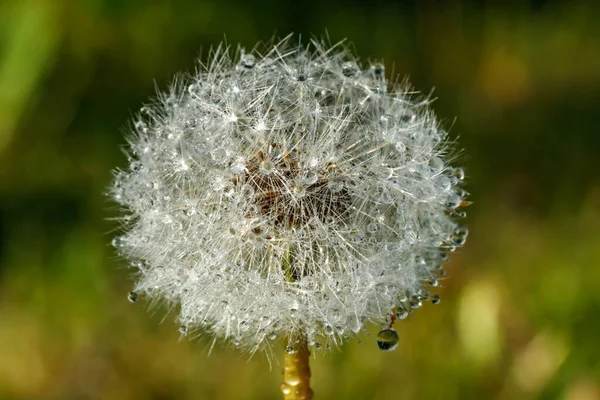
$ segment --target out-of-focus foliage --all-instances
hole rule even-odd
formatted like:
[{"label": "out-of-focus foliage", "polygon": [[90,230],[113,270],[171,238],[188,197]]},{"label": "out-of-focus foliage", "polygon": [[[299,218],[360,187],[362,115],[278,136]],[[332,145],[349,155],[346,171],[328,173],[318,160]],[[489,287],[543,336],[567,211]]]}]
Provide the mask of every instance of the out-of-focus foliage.
[{"label": "out-of-focus foliage", "polygon": [[334,350],[316,354],[312,364],[314,389],[320,399],[488,399],[600,399],[600,190],[600,50],[599,7],[591,2],[511,1],[499,6],[479,6],[469,2],[320,2],[280,4],[233,1],[6,0],[0,3],[0,399],[277,399],[281,368],[260,356],[250,359],[217,343],[209,357],[210,337],[179,340],[173,314],[159,308],[148,315],[144,301],[130,305],[126,295],[132,284],[127,270],[109,245],[116,209],[102,194],[111,179],[111,169],[126,162],[120,149],[128,120],[155,91],[155,85],[166,89],[174,72],[196,68],[193,60],[226,37],[228,43],[251,46],[257,41],[289,33],[329,35],[332,42],[348,37],[361,55],[384,56],[388,69],[409,77],[416,88],[440,98],[433,105],[465,149],[464,161],[474,204],[469,211],[470,242],[452,259],[439,306],[428,306],[396,325],[402,342],[393,354],[378,351],[373,334]]}]

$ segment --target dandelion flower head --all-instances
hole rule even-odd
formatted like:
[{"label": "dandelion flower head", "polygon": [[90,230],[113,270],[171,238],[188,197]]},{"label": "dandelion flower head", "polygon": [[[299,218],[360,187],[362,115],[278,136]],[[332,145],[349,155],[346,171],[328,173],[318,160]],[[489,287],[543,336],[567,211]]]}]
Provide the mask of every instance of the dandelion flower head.
[{"label": "dandelion flower head", "polygon": [[129,139],[129,166],[117,172],[110,194],[123,208],[123,233],[112,242],[135,269],[137,278],[131,301],[139,295],[166,301],[179,311],[178,322],[184,334],[197,329],[246,349],[261,349],[281,335],[303,334],[312,347],[324,342],[336,344],[360,333],[366,323],[383,323],[388,317],[402,319],[426,300],[440,301],[426,286],[436,286],[448,253],[464,243],[468,230],[458,223],[465,214],[458,209],[465,200],[462,169],[451,167],[453,148],[430,109],[428,99],[417,99],[405,85],[388,83],[382,63],[361,64],[343,44],[331,46],[315,41],[305,46],[288,39],[269,47],[231,55],[226,47],[218,47],[193,76],[178,78],[168,93],[161,94],[153,105],[143,107],[134,123],[134,133]]}]

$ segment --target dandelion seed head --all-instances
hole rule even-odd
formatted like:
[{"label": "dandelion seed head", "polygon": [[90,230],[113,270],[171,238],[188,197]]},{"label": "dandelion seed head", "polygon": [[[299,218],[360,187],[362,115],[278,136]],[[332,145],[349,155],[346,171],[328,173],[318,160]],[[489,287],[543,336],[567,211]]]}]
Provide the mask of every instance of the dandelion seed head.
[{"label": "dandelion seed head", "polygon": [[464,202],[463,171],[448,164],[453,161],[451,144],[429,108],[428,100],[418,100],[405,86],[388,83],[383,63],[363,65],[341,44],[330,46],[314,41],[307,46],[292,44],[291,37],[263,51],[243,52],[231,57],[227,47],[218,47],[195,75],[179,79],[168,93],[160,95],[155,105],[143,107],[133,124],[128,167],[117,172],[110,194],[124,209],[123,234],[113,240],[113,244],[138,272],[133,294],[164,300],[178,306],[180,331],[187,335],[192,329],[202,329],[244,348],[258,349],[282,334],[306,334],[309,343],[339,344],[350,335],[358,335],[368,322],[381,323],[391,315],[402,319],[428,299],[440,302],[423,287],[439,285],[437,278],[449,252],[464,244],[468,232],[454,211]]}]

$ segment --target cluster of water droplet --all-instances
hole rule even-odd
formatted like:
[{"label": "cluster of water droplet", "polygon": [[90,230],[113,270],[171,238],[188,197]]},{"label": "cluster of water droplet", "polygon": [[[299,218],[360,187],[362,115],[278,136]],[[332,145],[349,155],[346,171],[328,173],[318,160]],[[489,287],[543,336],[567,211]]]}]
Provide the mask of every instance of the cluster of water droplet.
[{"label": "cluster of water droplet", "polygon": [[[135,134],[130,137],[129,168],[118,171],[110,194],[124,209],[123,234],[112,241],[121,255],[129,259],[138,272],[138,281],[128,300],[135,302],[142,295],[180,305],[179,328],[184,335],[193,329],[202,329],[244,348],[260,349],[283,334],[304,336],[316,350],[359,334],[367,322],[382,323],[404,318],[426,300],[436,303],[440,300],[423,286],[438,286],[448,254],[464,243],[468,230],[459,224],[466,194],[461,188],[464,172],[449,165],[448,142],[425,101],[413,101],[404,88],[387,84],[383,64],[378,63],[362,68],[342,45],[326,46],[316,42],[307,47],[290,45],[286,40],[263,52],[240,53],[233,59],[222,46],[214,51],[207,65],[191,79],[180,79],[169,93],[160,95],[158,105],[143,108],[134,124]],[[388,351],[394,335],[387,332],[378,344]]]}]

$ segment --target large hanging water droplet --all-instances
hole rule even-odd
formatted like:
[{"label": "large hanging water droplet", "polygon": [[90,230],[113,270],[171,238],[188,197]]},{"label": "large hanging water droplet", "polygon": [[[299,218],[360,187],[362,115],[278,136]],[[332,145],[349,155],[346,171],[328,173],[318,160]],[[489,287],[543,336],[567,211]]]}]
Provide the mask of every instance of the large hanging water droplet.
[{"label": "large hanging water droplet", "polygon": [[133,303],[137,302],[139,297],[137,293],[138,292],[132,291],[128,293],[128,300]]},{"label": "large hanging water droplet", "polygon": [[380,350],[387,352],[393,351],[398,347],[399,337],[396,331],[392,329],[382,329],[377,335],[377,344]]}]

